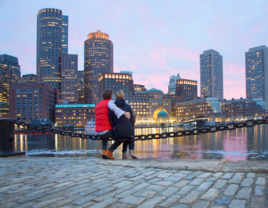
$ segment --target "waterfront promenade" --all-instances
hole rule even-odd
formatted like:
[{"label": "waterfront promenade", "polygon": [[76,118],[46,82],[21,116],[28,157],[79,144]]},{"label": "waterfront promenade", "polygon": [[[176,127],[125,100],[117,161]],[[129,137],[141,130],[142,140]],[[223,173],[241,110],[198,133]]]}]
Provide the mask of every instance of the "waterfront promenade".
[{"label": "waterfront promenade", "polygon": [[166,160],[152,159],[130,160],[117,160],[113,161],[90,157],[83,158],[79,157],[36,157],[23,156],[19,157],[0,158],[0,207],[36,207],[94,207],[125,208],[138,207],[142,208],[159,207],[183,208],[190,207],[199,208],[212,207],[217,208],[268,207],[267,181],[268,177],[268,162],[242,161],[234,162],[223,160]]}]

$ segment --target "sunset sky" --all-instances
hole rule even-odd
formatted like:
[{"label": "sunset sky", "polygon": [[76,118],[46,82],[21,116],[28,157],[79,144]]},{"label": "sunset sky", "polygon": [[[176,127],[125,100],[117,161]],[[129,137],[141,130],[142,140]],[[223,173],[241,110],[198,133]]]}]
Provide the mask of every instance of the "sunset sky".
[{"label": "sunset sky", "polygon": [[22,74],[36,73],[36,29],[37,14],[40,9],[47,8],[61,9],[64,15],[69,15],[69,54],[78,54],[78,70],[84,70],[84,43],[89,33],[99,30],[108,34],[114,45],[114,72],[127,71],[132,71],[134,83],[145,85],[147,89],[155,88],[160,89],[167,94],[170,75],[175,75],[179,73],[182,78],[196,80],[198,81],[198,92],[200,96],[200,55],[204,50],[213,49],[219,52],[223,57],[224,91],[224,98],[228,99],[233,98],[245,97],[245,53],[249,48],[268,44],[268,0],[262,0],[247,1],[243,0],[228,1],[205,0],[201,1],[181,0],[94,0],[17,0],[0,0],[0,54],[6,54],[18,57]]}]

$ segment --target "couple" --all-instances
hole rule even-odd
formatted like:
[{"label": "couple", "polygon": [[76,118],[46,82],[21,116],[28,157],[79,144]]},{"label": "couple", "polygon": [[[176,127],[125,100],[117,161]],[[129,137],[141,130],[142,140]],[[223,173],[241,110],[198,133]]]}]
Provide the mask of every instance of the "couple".
[{"label": "couple", "polygon": [[[123,139],[134,136],[134,128],[135,120],[132,109],[131,109],[130,105],[126,104],[124,98],[124,92],[120,89],[116,94],[116,102],[111,101],[113,92],[113,91],[108,89],[103,92],[103,100],[99,103],[97,105],[95,109],[96,121],[96,125],[95,130],[96,134],[102,139],[102,155],[103,159],[110,159],[114,161],[113,152],[122,142],[118,141],[114,142],[108,150],[107,145],[108,143],[107,138],[114,137],[119,139]],[[122,158],[127,160],[127,146],[129,146],[130,153],[131,159],[138,159],[134,154],[134,141],[129,142],[125,141],[123,143]]]}]

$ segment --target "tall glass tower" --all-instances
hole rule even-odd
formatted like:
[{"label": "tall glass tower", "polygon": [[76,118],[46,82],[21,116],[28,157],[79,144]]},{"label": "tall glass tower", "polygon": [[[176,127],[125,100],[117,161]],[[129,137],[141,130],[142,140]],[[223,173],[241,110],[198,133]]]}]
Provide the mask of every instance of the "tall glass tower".
[{"label": "tall glass tower", "polygon": [[223,98],[223,67],[222,56],[216,51],[211,49],[203,52],[203,54],[200,54],[200,69],[201,97],[216,97],[222,100]]},{"label": "tall glass tower", "polygon": [[262,98],[265,102],[266,100],[266,107],[264,108],[268,109],[268,101],[267,103],[268,97],[268,48],[265,46],[257,46],[259,47],[250,48],[248,52],[245,53],[246,65],[246,97],[249,98]]},{"label": "tall glass tower", "polygon": [[85,104],[96,104],[98,95],[98,80],[100,75],[105,72],[113,72],[113,44],[111,40],[109,40],[109,35],[98,30],[98,31],[88,34],[88,38],[84,44],[84,100]]},{"label": "tall glass tower", "polygon": [[47,83],[56,88],[60,89],[61,76],[59,66],[59,55],[68,51],[68,17],[62,15],[62,11],[58,9],[46,8],[47,9],[42,9],[38,12],[37,17],[37,71],[38,81],[41,82]]}]

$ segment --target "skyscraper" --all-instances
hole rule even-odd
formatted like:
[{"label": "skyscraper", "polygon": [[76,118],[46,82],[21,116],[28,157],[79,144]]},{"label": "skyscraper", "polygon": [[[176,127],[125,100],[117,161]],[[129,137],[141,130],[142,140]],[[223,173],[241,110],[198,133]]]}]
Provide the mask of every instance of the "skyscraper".
[{"label": "skyscraper", "polygon": [[63,16],[61,10],[57,9],[49,8],[42,9],[38,12],[37,19],[37,72],[38,80],[41,82],[47,83],[56,88],[60,90],[60,83],[61,77],[59,69],[59,56],[63,53],[68,53],[68,16]]},{"label": "skyscraper", "polygon": [[8,117],[9,113],[9,87],[10,83],[16,83],[20,77],[20,66],[17,58],[9,55],[3,54],[4,55],[0,55],[0,118],[3,117]]},{"label": "skyscraper", "polygon": [[248,52],[245,53],[246,65],[246,97],[249,98],[261,98],[265,101],[266,101],[265,109],[268,109],[268,101],[267,103],[268,97],[268,49],[267,47],[263,45],[264,46],[253,47],[255,48],[250,48]]},{"label": "skyscraper", "polygon": [[181,78],[178,72],[177,76],[174,75],[170,77],[170,79],[168,89],[168,94],[173,94],[174,96],[176,89],[177,80],[178,80],[182,79]]},{"label": "skyscraper", "polygon": [[109,35],[98,30],[98,31],[88,34],[88,38],[84,44],[84,100],[86,104],[96,104],[98,97],[98,80],[100,75],[105,72],[113,73],[113,44],[111,40],[109,40]]},{"label": "skyscraper", "polygon": [[75,104],[78,100],[78,95],[77,86],[78,82],[77,78],[78,70],[78,55],[66,54],[62,54],[59,58],[59,62],[61,77],[61,89],[60,94],[61,92],[60,98],[60,102],[66,101],[69,102],[75,102]]},{"label": "skyscraper", "polygon": [[222,56],[216,51],[211,49],[203,52],[203,54],[200,54],[200,69],[201,97],[216,97],[222,100],[223,98],[223,67]]}]

